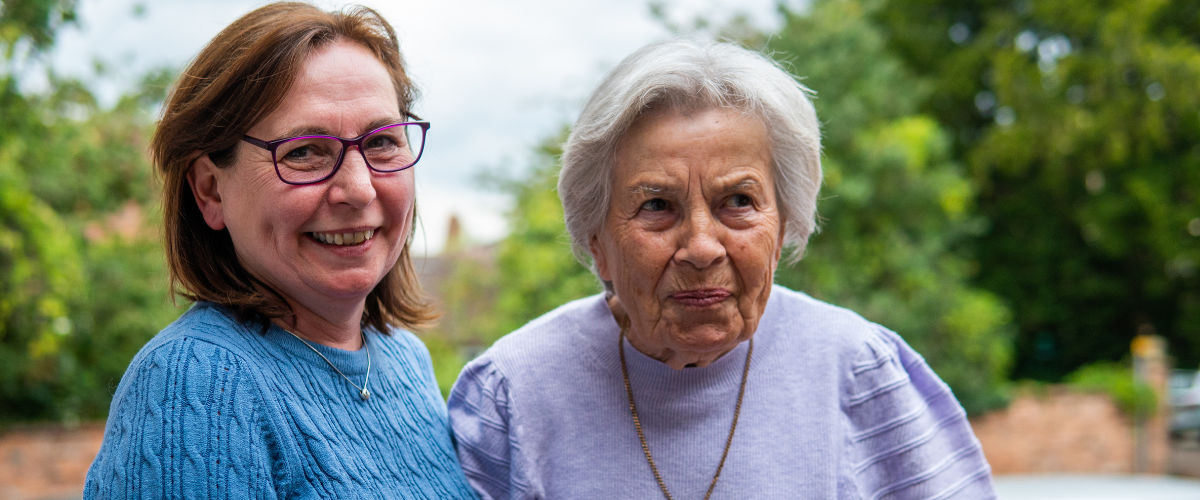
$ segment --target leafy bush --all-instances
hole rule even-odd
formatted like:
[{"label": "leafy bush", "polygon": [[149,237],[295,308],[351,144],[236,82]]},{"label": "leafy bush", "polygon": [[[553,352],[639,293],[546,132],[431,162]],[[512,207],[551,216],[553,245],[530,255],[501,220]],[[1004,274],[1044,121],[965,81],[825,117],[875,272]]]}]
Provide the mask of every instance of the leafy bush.
[{"label": "leafy bush", "polygon": [[57,0],[10,0],[0,8],[0,166],[0,423],[36,420],[68,421],[105,418],[113,390],[136,350],[183,311],[169,303],[163,254],[154,207],[157,191],[145,150],[153,125],[150,116],[163,97],[172,72],[159,70],[147,75],[139,87],[109,108],[100,107],[85,82],[48,75],[46,92],[22,93],[16,59],[51,47],[55,28],[72,21],[74,2]]},{"label": "leafy bush", "polygon": [[1068,375],[1065,380],[1071,387],[1090,392],[1102,392],[1111,396],[1124,413],[1134,418],[1146,418],[1154,415],[1158,407],[1158,398],[1153,388],[1143,382],[1135,380],[1132,370],[1127,366],[1111,362],[1097,362],[1082,367]]},{"label": "leafy bush", "polygon": [[782,31],[765,39],[773,56],[789,66],[816,95],[814,102],[823,125],[825,180],[818,207],[822,229],[811,238],[805,257],[796,265],[779,269],[776,282],[852,310],[897,332],[924,357],[970,413],[975,414],[1006,404],[1005,385],[1011,360],[1012,314],[1000,297],[970,284],[976,268],[960,247],[979,233],[985,223],[974,214],[976,193],[961,163],[953,159],[952,139],[935,119],[921,112],[920,104],[931,84],[908,71],[897,57],[886,50],[885,33],[870,21],[871,8],[865,1],[816,1],[806,13],[787,12]]}]

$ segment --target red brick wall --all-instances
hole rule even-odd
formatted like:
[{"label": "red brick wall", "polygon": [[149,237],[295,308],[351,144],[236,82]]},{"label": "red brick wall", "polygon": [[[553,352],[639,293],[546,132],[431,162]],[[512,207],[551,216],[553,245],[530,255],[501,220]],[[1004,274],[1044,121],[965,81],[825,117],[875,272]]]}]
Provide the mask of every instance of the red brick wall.
[{"label": "red brick wall", "polygon": [[[1107,395],[1072,392],[1062,387],[1052,387],[1043,395],[1027,394],[1017,397],[1008,408],[987,414],[972,420],[972,425],[995,474],[1051,473],[1056,472],[1081,473],[1126,473],[1134,471],[1135,457],[1134,427],[1132,421],[1124,415]],[[1149,434],[1154,472],[1163,472],[1166,458],[1167,440],[1165,429],[1152,425]]]},{"label": "red brick wall", "polygon": [[[1135,444],[1132,421],[1123,415],[1107,395],[1078,393],[1054,386],[1043,395],[1027,394],[1016,398],[1009,407],[972,420],[972,424],[995,474],[1071,472],[1076,473],[1122,473],[1134,471]],[[102,441],[103,423],[89,423],[71,429],[55,426],[25,428],[0,434],[0,500],[47,500],[80,497],[88,468]],[[1151,426],[1151,454],[1156,457],[1167,448],[1164,422]],[[1189,473],[1177,467],[1171,467],[1174,473]],[[1151,461],[1162,464],[1165,456]],[[1200,459],[1200,452],[1196,452],[1192,462]]]},{"label": "red brick wall", "polygon": [[0,500],[45,500],[81,497],[87,470],[100,447],[103,435],[103,423],[90,423],[71,428],[52,426],[32,427],[0,433]]}]

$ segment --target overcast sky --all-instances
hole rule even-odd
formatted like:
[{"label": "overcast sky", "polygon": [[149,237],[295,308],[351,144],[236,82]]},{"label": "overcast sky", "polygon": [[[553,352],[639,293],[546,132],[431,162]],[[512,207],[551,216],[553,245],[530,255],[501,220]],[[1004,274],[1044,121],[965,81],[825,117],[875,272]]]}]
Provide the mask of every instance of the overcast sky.
[{"label": "overcast sky", "polygon": [[[417,168],[417,193],[423,227],[418,227],[415,251],[436,254],[443,244],[449,215],[458,214],[470,239],[479,242],[497,241],[506,231],[503,214],[508,202],[503,196],[477,187],[478,172],[499,167],[521,168],[535,143],[575,119],[582,101],[609,68],[642,45],[669,36],[669,31],[651,17],[646,0],[509,0],[503,1],[360,1],[378,10],[396,27],[411,74],[424,94],[414,110],[432,123],[424,156]],[[109,74],[96,85],[103,102],[110,102],[145,70],[161,66],[182,67],[223,27],[264,2],[237,0],[198,1],[173,0],[79,0],[80,27],[62,31],[51,59],[58,73],[90,78],[96,60],[109,67]],[[779,26],[774,0],[667,0],[670,18],[682,21],[701,14],[719,22],[739,12],[749,16],[753,24],[767,29]],[[323,8],[338,7],[344,3],[321,1]]]}]

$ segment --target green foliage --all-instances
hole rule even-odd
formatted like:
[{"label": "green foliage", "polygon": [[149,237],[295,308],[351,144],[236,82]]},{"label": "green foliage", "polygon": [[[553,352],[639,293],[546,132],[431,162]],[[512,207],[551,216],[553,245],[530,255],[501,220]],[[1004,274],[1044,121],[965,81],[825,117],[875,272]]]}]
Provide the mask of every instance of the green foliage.
[{"label": "green foliage", "polygon": [[124,97],[112,109],[101,109],[85,83],[48,74],[49,90],[41,94],[22,94],[12,67],[17,44],[35,51],[51,47],[54,29],[73,19],[73,3],[36,0],[6,0],[0,13],[0,44],[6,48],[0,67],[0,179],[0,423],[25,420],[71,420],[104,418],[112,392],[131,358],[146,341],[181,312],[168,302],[163,256],[151,207],[157,195],[145,151],[151,129],[150,111],[161,101],[171,72],[157,71],[147,76],[140,89]]},{"label": "green foliage", "polygon": [[564,130],[544,141],[534,149],[533,163],[522,174],[511,176],[491,174],[484,179],[488,185],[511,196],[513,206],[506,216],[510,229],[509,235],[496,245],[471,250],[449,249],[442,256],[451,268],[450,276],[441,284],[439,290],[445,315],[434,333],[423,337],[433,356],[435,370],[443,395],[447,394],[465,362],[501,337],[519,328],[528,322],[572,300],[598,293],[601,289],[596,277],[574,259],[566,232],[561,204],[555,192],[562,144],[568,133]]},{"label": "green foliage", "polygon": [[5,49],[0,59],[6,61],[11,60],[20,42],[27,42],[36,50],[43,50],[53,43],[56,30],[62,25],[75,22],[75,2],[71,0],[4,0],[0,5],[0,48]]},{"label": "green foliage", "polygon": [[[968,165],[985,231],[968,243],[978,262],[977,283],[1012,304],[1018,328],[1015,376],[1054,380],[1090,361],[1121,359],[1134,334],[1156,332],[1169,340],[1172,355],[1184,366],[1200,363],[1200,158],[1200,96],[1194,89],[1200,78],[1200,8],[1194,3],[1159,0],[1030,2],[1026,1],[890,0],[873,17],[889,35],[889,46],[914,71],[934,81],[935,91],[923,104],[955,140],[952,155]],[[952,25],[961,39],[951,40]]]},{"label": "green foliage", "polygon": [[1112,362],[1096,362],[1082,367],[1065,377],[1065,381],[1074,388],[1085,391],[1106,393],[1111,396],[1125,414],[1131,417],[1140,419],[1151,417],[1156,413],[1158,406],[1157,396],[1153,388],[1143,382],[1135,380],[1132,370],[1127,366]]},{"label": "green foliage", "polygon": [[502,188],[513,196],[514,206],[508,217],[511,233],[500,245],[498,259],[499,293],[496,304],[497,326],[496,334],[491,340],[511,331],[569,301],[598,293],[601,289],[596,277],[574,259],[566,233],[562,207],[555,191],[562,143],[567,134],[565,130],[557,136],[544,141],[536,150],[536,162],[524,177],[501,183]]},{"label": "green foliage", "polygon": [[444,399],[448,399],[450,390],[467,361],[462,354],[456,344],[441,336],[435,335],[422,336],[422,340],[430,352],[434,372],[439,388]]},{"label": "green foliage", "polygon": [[480,352],[502,333],[497,329],[497,318],[495,312],[495,298],[498,291],[496,266],[491,262],[493,246],[479,249],[446,248],[440,257],[435,258],[448,268],[450,274],[438,283],[438,288],[430,291],[441,298],[442,318],[438,325],[430,332],[421,336],[431,354],[435,375],[444,398],[448,398],[450,390],[466,362]]},{"label": "green foliage", "polygon": [[28,182],[15,161],[23,148],[21,141],[10,138],[0,143],[0,272],[0,401],[25,403],[21,405],[3,405],[0,420],[31,405],[51,405],[55,393],[49,388],[56,383],[60,348],[70,330],[68,304],[75,302],[82,281],[80,257],[76,242],[56,213],[29,192]]},{"label": "green foliage", "polygon": [[151,211],[156,193],[144,149],[150,130],[145,106],[137,104],[140,96],[130,96],[109,110],[97,109],[86,90],[76,82],[56,82],[53,94],[25,98],[25,125],[3,136],[7,144],[0,165],[0,203],[6,227],[6,256],[0,260],[0,275],[6,275],[8,284],[0,300],[14,308],[6,318],[0,348],[4,360],[0,378],[1,420],[99,418],[106,414],[111,393],[131,358],[147,340],[182,312],[169,304],[162,250]]},{"label": "green foliage", "polygon": [[930,84],[910,73],[886,48],[884,34],[868,20],[869,8],[860,1],[817,1],[808,13],[786,13],[784,29],[770,38],[767,47],[776,58],[788,63],[818,95],[814,101],[823,124],[825,182],[818,207],[822,222],[820,232],[811,238],[805,257],[795,266],[777,271],[776,282],[855,311],[896,331],[931,363],[969,412],[976,413],[1005,403],[1004,385],[1011,358],[1011,314],[1002,301],[992,294],[968,285],[974,269],[956,248],[978,231],[982,222],[973,215],[975,192],[960,164],[952,161],[949,137],[932,117],[917,112]]},{"label": "green foliage", "polygon": [[[178,317],[185,308],[171,304],[167,287],[167,277],[161,242],[154,238],[144,237],[127,239],[117,236],[104,240],[90,242],[86,247],[87,279],[87,296],[75,306],[73,317],[76,330],[68,347],[73,366],[62,374],[63,383],[69,385],[61,403],[66,416],[77,415],[81,418],[101,418],[107,414],[112,393],[133,356],[156,333]],[[152,219],[145,224],[151,229],[162,223]]]}]

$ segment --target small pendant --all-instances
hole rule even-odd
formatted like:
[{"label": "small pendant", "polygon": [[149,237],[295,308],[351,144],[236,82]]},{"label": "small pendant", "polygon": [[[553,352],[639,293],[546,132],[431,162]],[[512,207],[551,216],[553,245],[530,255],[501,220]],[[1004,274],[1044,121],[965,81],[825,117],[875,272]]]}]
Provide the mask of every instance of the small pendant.
[{"label": "small pendant", "polygon": [[360,392],[360,396],[363,401],[367,401],[370,397],[370,393],[366,388],[362,388]]}]

